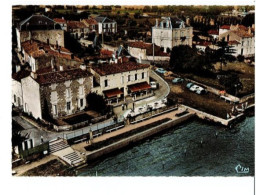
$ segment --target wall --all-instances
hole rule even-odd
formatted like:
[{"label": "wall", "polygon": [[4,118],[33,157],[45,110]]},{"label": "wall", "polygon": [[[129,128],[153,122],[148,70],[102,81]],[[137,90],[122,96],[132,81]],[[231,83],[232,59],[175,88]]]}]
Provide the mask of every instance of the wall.
[{"label": "wall", "polygon": [[39,87],[39,84],[30,76],[21,80],[22,87],[23,93],[23,108],[24,112],[29,113],[31,112],[32,116],[37,119],[38,118],[42,119],[41,102]]},{"label": "wall", "polygon": [[160,125],[156,127],[151,128],[147,130],[137,134],[124,139],[119,141],[115,143],[105,147],[98,150],[94,151],[86,156],[87,161],[91,161],[110,153],[118,149],[120,149],[134,143],[142,140],[148,137],[167,129],[175,126],[182,123],[182,122],[186,121],[195,115],[192,114],[188,114],[183,116],[175,120],[169,121]]},{"label": "wall", "polygon": [[165,28],[153,27],[152,30],[152,43],[154,43],[158,46],[163,47],[166,49],[166,48],[170,48],[171,50],[172,46],[172,29],[170,28]]},{"label": "wall", "polygon": [[[12,79],[12,103],[17,107],[21,106],[23,105],[22,90],[21,82],[15,81],[17,80]],[[14,94],[16,97],[16,102],[14,99]]]},{"label": "wall", "polygon": [[[127,96],[128,94],[128,89],[126,89],[128,85],[130,85],[138,83],[145,82],[149,83],[149,69],[147,68],[144,69],[134,70],[133,71],[120,73],[110,75],[102,76],[100,78],[100,84],[102,91],[108,90],[116,88],[124,88],[124,96]],[[107,78],[108,82],[108,86],[106,88],[104,83]],[[128,82],[128,75],[131,75],[131,81]],[[124,83],[121,82],[122,75],[124,78]],[[134,80],[135,76],[136,72],[137,74],[137,80]],[[144,72],[144,79],[142,79],[142,72]]]},{"label": "wall", "polygon": [[128,51],[130,55],[138,59],[145,60],[147,59],[146,53],[146,49],[137,48],[133,47],[128,47]]},{"label": "wall", "polygon": [[[47,39],[49,39],[49,44],[56,45],[56,41],[58,41],[58,45],[64,47],[65,47],[64,42],[64,30],[36,30],[34,31],[21,31],[20,34],[20,41],[23,42],[24,42],[31,39],[37,40],[42,42],[47,43]],[[20,45],[18,42],[18,46]],[[19,50],[20,52],[20,47]]]},{"label": "wall", "polygon": [[[93,86],[92,76],[88,77],[86,77],[73,80],[71,80],[59,83],[53,83],[50,85],[41,86],[41,95],[42,109],[44,109],[46,105],[44,105],[45,101],[46,100],[48,108],[49,111],[52,116],[52,117],[57,118],[59,117],[68,115],[73,114],[82,110],[87,106],[86,101],[86,97],[90,92]],[[67,102],[70,102],[71,108],[68,112],[67,108]],[[67,90],[70,90],[70,95],[68,98]],[[57,112],[56,114],[54,108],[55,104],[57,108]],[[83,99],[83,105],[80,104],[80,99]]]},{"label": "wall", "polygon": [[[174,28],[173,30],[172,37],[173,41],[172,42],[172,47],[180,45],[187,45],[192,46],[193,29],[192,27],[188,27],[184,28]],[[182,42],[181,37],[185,37],[187,38],[183,41]]]}]

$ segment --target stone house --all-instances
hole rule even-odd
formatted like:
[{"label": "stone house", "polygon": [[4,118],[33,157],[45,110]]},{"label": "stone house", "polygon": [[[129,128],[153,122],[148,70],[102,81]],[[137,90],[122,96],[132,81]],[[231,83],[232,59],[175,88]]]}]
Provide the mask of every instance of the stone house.
[{"label": "stone house", "polygon": [[31,39],[40,41],[49,44],[54,45],[58,45],[62,47],[64,47],[64,32],[61,28],[60,24],[59,24],[55,22],[51,19],[43,15],[33,15],[19,23],[16,29],[17,43],[18,51],[21,51],[21,43]]},{"label": "stone house", "polygon": [[32,71],[36,71],[38,69],[48,66],[63,65],[73,67],[78,67],[82,64],[82,60],[75,56],[67,49],[63,47],[56,45],[50,45],[37,41],[33,40],[29,40],[24,42],[21,44],[23,58],[24,62],[28,62],[32,70]]},{"label": "stone house", "polygon": [[67,21],[67,31],[76,39],[84,38],[87,33],[88,35],[89,31],[89,25],[88,27],[85,23],[78,21]]},{"label": "stone house", "polygon": [[171,49],[175,46],[184,45],[188,45],[192,47],[193,27],[188,26],[185,22],[177,18],[163,17],[163,20],[158,25],[158,20],[156,20],[156,25],[152,27],[152,43],[156,43],[154,44],[156,45],[164,48],[164,52],[166,52],[167,48]]},{"label": "stone house", "polygon": [[96,17],[95,20],[97,21],[98,25],[98,34],[102,34],[102,30],[105,33],[109,34],[114,33],[118,32],[117,31],[117,25],[116,21],[110,19],[106,17]]},{"label": "stone house", "polygon": [[93,81],[92,74],[85,70],[84,66],[81,66],[81,68],[76,68],[68,69],[64,67],[59,66],[57,70],[52,70],[48,67],[31,73],[32,74],[22,79],[21,80],[22,89],[23,97],[23,111],[31,115],[35,118],[42,119],[45,112],[54,118],[70,115],[82,111],[87,105],[86,101],[86,97],[90,92],[93,86]]},{"label": "stone house", "polygon": [[82,22],[89,27],[90,32],[98,32],[98,22],[93,18],[87,18],[89,19],[84,19],[80,21]]},{"label": "stone house", "polygon": [[67,22],[64,18],[64,17],[60,18],[55,18],[53,19],[54,21],[55,22],[59,24],[60,24],[62,30],[67,31]]},{"label": "stone house", "polygon": [[236,45],[236,51],[233,55],[235,56],[242,55],[246,57],[254,56],[255,54],[255,39],[254,28],[249,27],[249,28],[246,27],[242,25],[231,25],[228,31],[224,32],[219,35],[219,40],[222,40],[223,38],[228,42]]},{"label": "stone house", "polygon": [[108,64],[103,64],[96,66],[91,67],[91,72],[94,76],[97,86],[92,90],[97,93],[104,95],[109,104],[116,103],[124,100],[129,97],[133,97],[136,99],[142,96],[147,96],[151,91],[149,83],[149,65],[145,64],[140,64],[133,62],[122,62],[124,63],[118,62],[120,63]]},{"label": "stone house", "polygon": [[148,43],[142,42],[132,42],[128,44],[128,51],[130,55],[136,58],[141,62],[141,60],[156,61],[169,61],[170,57],[169,54],[163,52],[159,46]]}]

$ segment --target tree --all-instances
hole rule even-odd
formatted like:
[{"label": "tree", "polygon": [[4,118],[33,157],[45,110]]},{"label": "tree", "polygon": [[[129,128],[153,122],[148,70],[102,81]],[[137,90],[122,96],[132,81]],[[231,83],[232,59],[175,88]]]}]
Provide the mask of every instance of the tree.
[{"label": "tree", "polygon": [[225,77],[221,77],[219,81],[219,83],[225,87],[225,89],[227,92],[236,96],[238,92],[239,91],[243,89],[243,84],[241,83],[238,75],[234,73],[231,74]]},{"label": "tree", "polygon": [[89,108],[93,110],[104,114],[106,112],[107,106],[105,101],[102,95],[97,94],[93,92],[94,93],[89,93],[86,98],[88,105]]},{"label": "tree", "polygon": [[200,55],[199,54],[196,48],[192,48],[187,45],[181,45],[172,48],[171,55],[170,63],[171,69],[181,72],[189,73],[191,72],[198,75],[207,76],[209,75],[212,68],[212,62],[210,57],[208,56],[211,55],[207,53]]},{"label": "tree", "polygon": [[225,38],[222,38],[222,40],[218,42],[217,41],[217,46],[220,48],[216,51],[216,55],[218,58],[217,62],[218,61],[219,61],[221,65],[221,72],[222,70],[223,65],[226,65],[228,60],[232,58],[233,57],[231,57],[234,52],[235,54],[235,49],[234,51],[233,46],[230,46],[226,40],[225,42]]},{"label": "tree", "polygon": [[249,14],[245,16],[242,20],[242,25],[247,26],[248,27],[253,25],[251,24],[255,24],[255,14]]}]

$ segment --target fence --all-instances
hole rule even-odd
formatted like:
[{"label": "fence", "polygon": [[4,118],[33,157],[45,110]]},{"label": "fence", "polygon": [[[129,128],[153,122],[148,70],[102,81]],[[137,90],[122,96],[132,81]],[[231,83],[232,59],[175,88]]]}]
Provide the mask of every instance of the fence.
[{"label": "fence", "polygon": [[122,121],[124,120],[119,118],[117,121],[113,120],[113,119],[108,121],[104,121],[104,122],[91,125],[83,128],[79,130],[74,131],[69,133],[64,134],[64,138],[68,140],[77,137],[84,135],[89,133],[90,131],[95,132],[99,130],[102,130],[110,128],[117,124],[124,122]]}]

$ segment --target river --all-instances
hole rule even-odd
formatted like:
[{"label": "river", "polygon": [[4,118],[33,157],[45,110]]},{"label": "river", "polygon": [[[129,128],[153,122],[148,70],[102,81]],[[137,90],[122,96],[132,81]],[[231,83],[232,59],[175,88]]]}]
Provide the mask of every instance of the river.
[{"label": "river", "polygon": [[[229,132],[226,128],[209,124],[203,121],[195,120],[168,130],[161,134],[155,136],[133,146],[112,154],[104,159],[92,163],[78,172],[78,176],[95,176],[97,171],[97,176],[254,176],[254,126],[255,116],[247,118],[234,127],[236,133]],[[239,173],[234,169],[238,166]]]}]

